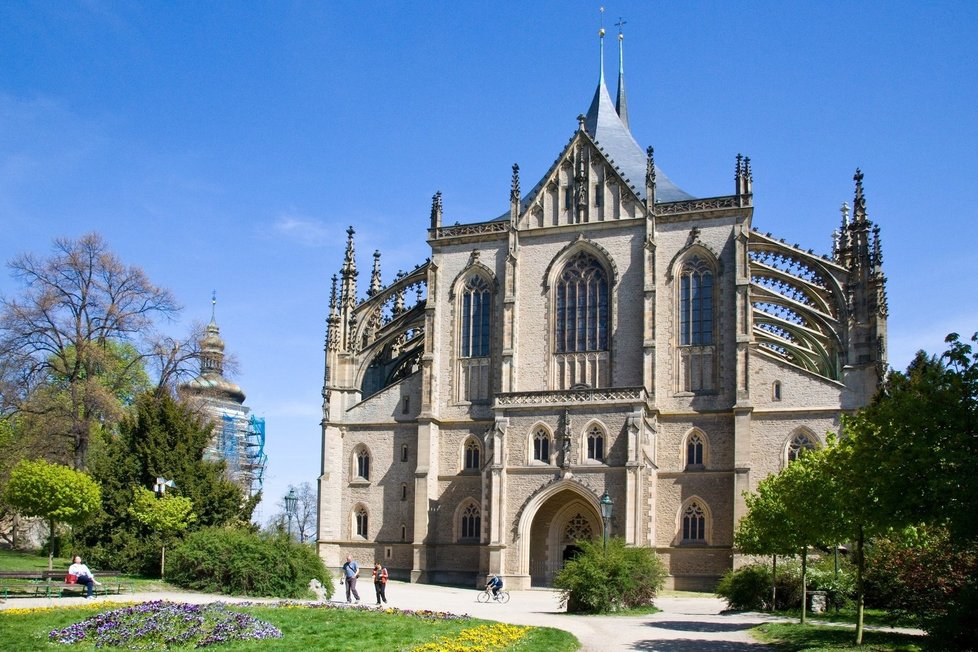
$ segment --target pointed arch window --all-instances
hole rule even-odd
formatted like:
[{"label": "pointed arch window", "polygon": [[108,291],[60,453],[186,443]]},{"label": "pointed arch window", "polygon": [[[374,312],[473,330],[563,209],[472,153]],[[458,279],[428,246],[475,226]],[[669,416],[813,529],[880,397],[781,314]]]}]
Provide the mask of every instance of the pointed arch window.
[{"label": "pointed arch window", "polygon": [[607,273],[597,259],[585,252],[581,252],[568,261],[556,283],[555,347],[557,353],[592,351],[604,351],[608,349],[609,294]]},{"label": "pointed arch window", "polygon": [[355,480],[364,481],[369,481],[370,477],[370,454],[368,449],[364,445],[360,445],[355,448],[353,456],[353,474]]},{"label": "pointed arch window", "polygon": [[700,467],[704,465],[704,443],[702,437],[697,433],[692,433],[687,441],[687,466]]},{"label": "pointed arch window", "polygon": [[478,471],[480,467],[481,448],[478,443],[474,438],[468,438],[464,446],[463,457],[463,470],[468,471]]},{"label": "pointed arch window", "polygon": [[356,536],[364,538],[367,538],[368,534],[368,515],[366,509],[362,506],[358,506],[354,511],[354,523]]},{"label": "pointed arch window", "polygon": [[713,344],[713,309],[714,287],[712,270],[704,259],[694,255],[683,265],[680,280],[680,343],[684,346],[704,346]]},{"label": "pointed arch window", "polygon": [[462,304],[460,345],[460,356],[464,358],[489,356],[490,334],[491,290],[488,282],[481,275],[473,274],[466,282],[462,292]]},{"label": "pointed arch window", "polygon": [[793,462],[807,451],[816,449],[817,445],[809,435],[803,432],[795,434],[789,441],[786,452],[786,463]]},{"label": "pointed arch window", "polygon": [[586,438],[587,459],[595,461],[604,461],[605,453],[605,444],[603,431],[597,426],[592,426],[588,431]]},{"label": "pointed arch window", "polygon": [[678,318],[679,338],[679,391],[696,392],[714,392],[716,380],[715,309],[714,273],[709,261],[698,255],[692,255],[682,265],[679,276]]},{"label": "pointed arch window", "polygon": [[549,432],[544,428],[541,427],[536,430],[533,437],[533,460],[549,464],[551,451],[551,441]]},{"label": "pointed arch window", "polygon": [[691,502],[683,512],[682,521],[682,542],[700,543],[705,542],[706,536],[706,516],[702,507],[697,502]]},{"label": "pointed arch window", "polygon": [[462,512],[460,522],[459,536],[460,540],[466,540],[470,541],[479,539],[481,534],[481,512],[478,506],[471,502]]}]

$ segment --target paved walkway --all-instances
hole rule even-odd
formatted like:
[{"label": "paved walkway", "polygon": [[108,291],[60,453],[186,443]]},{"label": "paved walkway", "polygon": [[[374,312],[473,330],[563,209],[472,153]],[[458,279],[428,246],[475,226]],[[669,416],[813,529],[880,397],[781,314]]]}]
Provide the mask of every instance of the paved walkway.
[{"label": "paved walkway", "polygon": [[[583,616],[562,614],[556,591],[542,589],[511,592],[512,600],[506,604],[476,602],[478,590],[391,581],[387,591],[390,606],[406,609],[427,609],[467,614],[476,617],[516,624],[554,627],[571,632],[580,640],[584,651],[637,650],[648,652],[759,652],[772,649],[754,641],[747,632],[752,626],[778,618],[756,613],[721,614],[725,602],[711,597],[661,597],[655,601],[661,612],[645,616]],[[145,601],[162,599],[195,603],[275,600],[238,598],[209,594],[174,592],[147,592],[97,599],[101,601]],[[85,600],[79,597],[60,598],[19,598],[0,603],[0,609],[80,604]],[[375,599],[372,583],[360,581],[363,604],[372,604]],[[344,587],[337,583],[333,601],[344,601]]]},{"label": "paved walkway", "polygon": [[[774,649],[751,639],[748,629],[765,622],[792,620],[755,612],[723,613],[725,602],[715,597],[660,597],[654,602],[662,611],[651,616],[591,616],[569,615],[560,610],[557,591],[542,589],[511,592],[511,601],[506,604],[477,602],[478,590],[390,581],[387,591],[389,605],[403,609],[424,609],[449,612],[515,624],[553,627],[573,633],[581,642],[583,651],[638,650],[648,652],[762,652]],[[238,597],[186,592],[143,592],[97,599],[100,603],[164,600],[193,603],[228,602],[278,602],[274,599]],[[0,602],[0,609],[77,605],[86,602],[81,596],[60,598],[18,598]],[[364,605],[371,605],[376,599],[369,578],[359,586]],[[344,586],[336,582],[332,601],[345,604]],[[922,635],[919,629],[891,628],[904,633]]]}]

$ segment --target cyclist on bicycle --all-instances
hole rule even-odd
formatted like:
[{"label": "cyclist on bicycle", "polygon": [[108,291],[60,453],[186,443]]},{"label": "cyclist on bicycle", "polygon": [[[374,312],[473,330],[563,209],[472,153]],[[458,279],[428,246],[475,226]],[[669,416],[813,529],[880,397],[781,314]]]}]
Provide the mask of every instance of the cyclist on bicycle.
[{"label": "cyclist on bicycle", "polygon": [[491,589],[493,594],[493,598],[498,598],[498,592],[502,589],[503,585],[503,580],[497,575],[493,574],[489,579],[486,586],[487,590]]}]

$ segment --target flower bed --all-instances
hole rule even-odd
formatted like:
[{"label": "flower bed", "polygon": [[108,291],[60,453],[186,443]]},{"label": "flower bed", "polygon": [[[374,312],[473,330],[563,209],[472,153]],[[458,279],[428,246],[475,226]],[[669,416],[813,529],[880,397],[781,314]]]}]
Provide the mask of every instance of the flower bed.
[{"label": "flower bed", "polygon": [[177,647],[201,648],[230,641],[281,638],[281,631],[270,624],[248,615],[231,611],[222,603],[202,605],[154,601],[101,613],[62,629],[50,632],[49,641],[66,645],[90,640],[96,647],[123,647],[133,650],[161,650]]},{"label": "flower bed", "polygon": [[412,652],[489,652],[506,648],[520,641],[531,628],[500,623],[461,630],[456,637],[446,638],[416,647]]}]

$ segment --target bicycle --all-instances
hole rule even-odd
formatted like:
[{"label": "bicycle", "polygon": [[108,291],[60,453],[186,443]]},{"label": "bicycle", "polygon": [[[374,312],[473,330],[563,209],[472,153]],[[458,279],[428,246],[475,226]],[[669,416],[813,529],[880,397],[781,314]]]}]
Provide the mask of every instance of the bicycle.
[{"label": "bicycle", "polygon": [[510,596],[509,592],[502,589],[499,590],[498,594],[494,595],[491,588],[487,588],[477,595],[477,600],[481,603],[487,603],[491,601],[495,601],[504,604],[510,600]]}]

